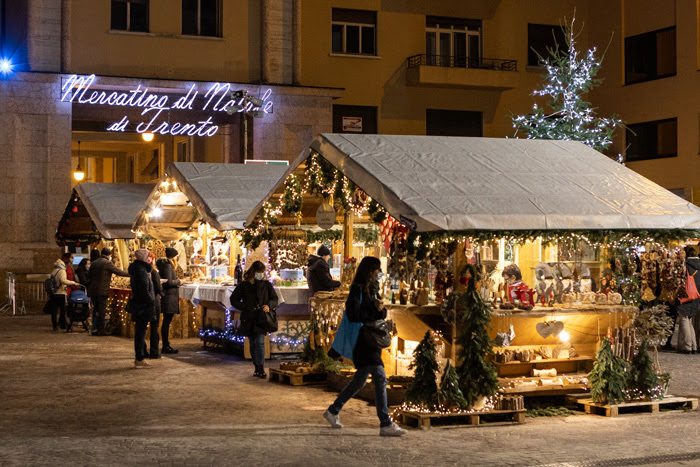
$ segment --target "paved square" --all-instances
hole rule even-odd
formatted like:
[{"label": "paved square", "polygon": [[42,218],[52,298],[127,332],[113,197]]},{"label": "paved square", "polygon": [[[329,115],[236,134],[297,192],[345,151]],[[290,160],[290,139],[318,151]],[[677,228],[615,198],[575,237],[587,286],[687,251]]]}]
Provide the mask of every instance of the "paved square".
[{"label": "paved square", "polygon": [[[331,430],[320,416],[335,395],[320,388],[282,386],[252,377],[252,365],[237,358],[204,351],[198,339],[174,341],[181,353],[154,361],[152,370],[133,369],[133,342],[127,339],[51,332],[48,316],[0,317],[0,466],[53,465],[253,465],[286,466],[309,465],[338,466],[373,465],[538,465],[568,462],[577,465],[700,465],[700,412],[667,412],[656,415],[631,415],[612,418],[585,415],[562,418],[528,418],[525,425],[500,427],[413,429],[401,439],[380,438],[375,408],[360,400],[351,400],[341,414],[343,430]],[[660,358],[665,370],[673,374],[670,392],[680,395],[699,394],[700,356],[663,353]]]}]

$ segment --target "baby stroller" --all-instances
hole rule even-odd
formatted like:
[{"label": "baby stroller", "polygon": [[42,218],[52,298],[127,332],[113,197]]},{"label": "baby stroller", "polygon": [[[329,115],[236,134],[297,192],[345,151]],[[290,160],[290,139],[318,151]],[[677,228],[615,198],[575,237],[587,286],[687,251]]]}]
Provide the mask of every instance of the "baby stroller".
[{"label": "baby stroller", "polygon": [[75,322],[81,322],[85,331],[89,331],[89,326],[88,322],[90,315],[90,304],[89,299],[84,289],[75,289],[69,295],[67,301],[67,318],[68,316],[67,332],[71,332],[72,324]]}]

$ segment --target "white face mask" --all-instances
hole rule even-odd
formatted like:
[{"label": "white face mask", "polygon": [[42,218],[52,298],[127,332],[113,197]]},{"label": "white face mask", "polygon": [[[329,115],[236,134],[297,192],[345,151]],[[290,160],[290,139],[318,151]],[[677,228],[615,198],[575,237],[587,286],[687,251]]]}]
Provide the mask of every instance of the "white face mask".
[{"label": "white face mask", "polygon": [[263,280],[264,278],[264,273],[258,272],[260,273],[255,273],[255,279],[258,280]]}]

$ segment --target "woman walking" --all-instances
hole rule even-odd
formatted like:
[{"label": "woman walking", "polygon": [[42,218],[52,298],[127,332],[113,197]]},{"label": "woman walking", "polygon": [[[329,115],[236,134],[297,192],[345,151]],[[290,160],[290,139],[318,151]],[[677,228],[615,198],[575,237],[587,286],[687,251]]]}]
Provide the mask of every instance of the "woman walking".
[{"label": "woman walking", "polygon": [[174,248],[169,247],[165,249],[166,257],[157,260],[156,265],[158,268],[162,284],[161,311],[163,315],[163,319],[161,327],[162,349],[162,354],[177,354],[178,350],[171,347],[169,339],[169,333],[170,325],[175,314],[179,314],[179,287],[182,283],[177,277],[176,270],[178,251]]},{"label": "woman walking", "polygon": [[151,368],[144,360],[145,356],[145,335],[149,322],[155,321],[155,299],[154,288],[151,276],[151,261],[150,252],[146,249],[139,249],[134,253],[136,260],[129,266],[128,271],[131,277],[131,283],[132,297],[129,301],[128,310],[135,324],[134,344],[135,350],[135,368]]},{"label": "woman walking", "polygon": [[[154,316],[154,320],[149,323],[150,327],[150,334],[149,339],[150,351],[149,353],[144,342],[144,358],[157,359],[161,357],[159,350],[159,331],[158,327],[160,318],[161,308],[161,301],[163,293],[161,277],[160,276],[157,268],[152,267],[150,275],[154,290],[154,296],[155,300],[154,305],[155,311]],[[150,252],[150,264],[153,266],[155,259],[154,253]]]},{"label": "woman walking", "polygon": [[259,261],[255,261],[245,273],[242,282],[237,285],[231,296],[231,305],[241,312],[241,321],[240,330],[249,340],[250,351],[255,368],[254,376],[263,378],[267,376],[264,370],[265,348],[265,337],[268,331],[261,325],[259,313],[273,313],[278,304],[278,297],[272,285],[265,277],[265,265]]},{"label": "woman walking", "polygon": [[[380,436],[401,436],[407,432],[394,423],[389,416],[386,388],[387,381],[381,356],[381,349],[374,348],[362,339],[362,330],[353,352],[353,362],[357,370],[353,378],[341,392],[333,403],[323,415],[333,428],[342,428],[339,419],[339,413],[345,404],[349,400],[365,386],[367,379],[370,374],[375,387],[375,403],[378,417],[380,421]],[[377,277],[381,270],[380,259],[369,256],[362,259],[356,272],[345,307],[345,311],[348,321],[366,323],[387,318],[387,312],[379,296],[379,287]]]}]

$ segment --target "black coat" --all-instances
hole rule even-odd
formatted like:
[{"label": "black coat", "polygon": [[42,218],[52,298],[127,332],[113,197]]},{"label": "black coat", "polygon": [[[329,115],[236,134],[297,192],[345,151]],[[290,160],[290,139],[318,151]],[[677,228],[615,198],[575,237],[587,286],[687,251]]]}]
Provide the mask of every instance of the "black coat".
[{"label": "black coat", "polygon": [[125,277],[129,277],[128,273],[116,267],[116,266],[107,256],[101,256],[92,263],[89,272],[89,278],[90,286],[88,290],[88,297],[109,296],[112,273]]},{"label": "black coat", "polygon": [[162,285],[162,289],[161,310],[163,314],[179,314],[179,287],[181,283],[177,277],[176,272],[170,261],[164,258],[159,258],[156,263],[161,278],[167,280]]},{"label": "black coat", "polygon": [[90,284],[89,275],[89,269],[85,268],[78,267],[74,272],[74,276],[80,284],[84,286],[87,290]]},{"label": "black coat", "polygon": [[[377,284],[370,284],[370,293],[363,292],[361,284],[353,283],[350,288],[349,295],[345,307],[346,314],[349,321],[365,323],[375,321],[381,319],[385,319],[387,315],[386,309],[377,310],[374,304],[374,300],[379,299],[377,292],[379,288]],[[353,362],[356,368],[362,368],[368,366],[384,366],[381,357],[381,350],[376,350],[368,347],[362,338],[362,333],[361,331],[353,353]]]},{"label": "black coat", "polygon": [[161,278],[157,269],[156,268],[152,268],[150,273],[151,279],[154,289],[155,303],[154,301],[155,307],[156,319],[158,319],[161,312],[161,301],[163,290],[160,282]]},{"label": "black coat", "polygon": [[327,262],[320,257],[315,255],[310,255],[307,265],[307,278],[309,291],[312,296],[317,292],[322,291],[332,291],[340,286],[340,282],[333,280]]},{"label": "black coat", "polygon": [[145,262],[136,259],[129,267],[128,271],[131,277],[130,281],[131,285],[132,296],[129,301],[128,311],[132,316],[132,320],[137,321],[146,321],[148,322],[156,320],[155,307],[155,299],[153,283],[151,277],[151,266]]},{"label": "black coat", "polygon": [[[697,290],[700,291],[700,259],[696,257],[687,258],[686,263],[687,272],[693,277]],[[700,309],[700,298],[683,304],[676,304],[677,312],[685,316],[691,317],[695,317]]]},{"label": "black coat", "polygon": [[265,280],[255,280],[253,284],[248,281],[244,281],[238,284],[232,293],[230,300],[233,307],[241,312],[241,321],[240,334],[251,337],[261,334],[267,334],[267,332],[256,325],[257,317],[259,311],[262,306],[267,305],[271,310],[275,310],[278,305],[278,297],[271,283]]}]

